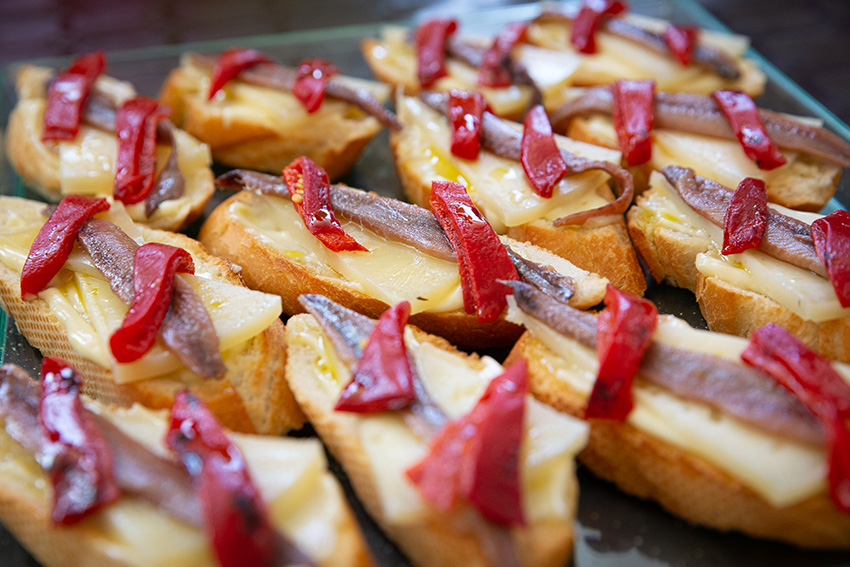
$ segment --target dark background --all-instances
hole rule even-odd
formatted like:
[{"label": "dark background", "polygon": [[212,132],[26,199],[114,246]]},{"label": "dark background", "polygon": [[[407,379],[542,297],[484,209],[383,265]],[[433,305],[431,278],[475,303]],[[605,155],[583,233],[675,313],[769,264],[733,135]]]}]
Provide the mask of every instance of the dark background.
[{"label": "dark background", "polygon": [[[21,59],[77,53],[97,48],[114,49],[253,35],[406,18],[426,7],[430,10],[465,11],[478,7],[495,7],[515,3],[508,0],[441,0],[433,3],[420,0],[309,0],[305,1],[243,0],[186,0],[178,2],[156,0],[0,0],[0,63]],[[850,122],[850,5],[848,0],[698,0],[710,11],[735,32],[750,36],[756,49],[846,123]]]}]

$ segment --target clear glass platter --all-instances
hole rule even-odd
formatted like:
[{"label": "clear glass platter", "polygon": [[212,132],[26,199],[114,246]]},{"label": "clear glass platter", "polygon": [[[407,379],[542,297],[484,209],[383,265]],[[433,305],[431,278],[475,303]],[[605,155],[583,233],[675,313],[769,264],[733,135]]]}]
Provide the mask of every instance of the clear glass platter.
[{"label": "clear glass platter", "polygon": [[[850,553],[804,551],[780,544],[694,527],[665,512],[658,505],[622,494],[613,485],[599,480],[580,467],[579,478],[581,488],[573,563],[578,567],[702,567],[803,566],[812,567],[850,565]],[[371,75],[360,53],[360,39],[377,35],[385,24],[370,24],[113,52],[108,53],[108,74],[131,81],[142,95],[156,96],[161,83],[184,51],[217,52],[234,44],[259,48],[284,64],[294,65],[306,57],[322,57],[335,63],[346,74],[367,78]],[[850,129],[753,50],[747,55],[757,61],[768,77],[767,89],[758,104],[775,110],[820,118],[828,128],[850,142]],[[353,186],[403,199],[385,131],[367,147],[353,170],[343,181]],[[693,0],[632,0],[633,12],[723,31],[729,31]],[[532,19],[541,9],[537,3],[469,13],[445,11],[461,19],[463,33],[493,34],[507,22]],[[35,374],[41,357],[21,336],[14,325],[0,311],[0,361],[17,363]],[[656,286],[646,294],[658,304],[660,312],[676,314],[697,326],[705,327],[692,293],[664,286]],[[410,564],[373,523],[347,490],[379,567],[392,567]],[[0,567],[38,566],[37,562],[0,526]],[[0,69],[0,126],[4,127],[14,101],[14,76],[18,63]],[[0,151],[0,193],[38,198],[21,185]],[[844,177],[829,211],[850,202],[850,186]],[[59,68],[68,65],[68,58],[38,60],[34,62]],[[207,206],[207,214],[221,200],[220,196]],[[200,225],[200,220],[186,232],[195,233]],[[344,474],[336,470],[348,490]]]}]

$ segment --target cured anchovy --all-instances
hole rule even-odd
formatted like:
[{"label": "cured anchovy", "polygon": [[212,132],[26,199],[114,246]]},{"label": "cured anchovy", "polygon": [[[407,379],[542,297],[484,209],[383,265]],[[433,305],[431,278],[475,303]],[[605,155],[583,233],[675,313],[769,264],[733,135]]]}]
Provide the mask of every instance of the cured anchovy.
[{"label": "cured anchovy", "polygon": [[[644,46],[655,52],[665,55],[670,56],[670,51],[662,35],[645,29],[635,25],[622,18],[613,17],[602,22],[600,27],[605,31],[614,35],[634,42]],[[741,75],[740,68],[734,58],[718,49],[699,42],[695,45],[692,57],[692,63],[705,67],[724,79],[731,80],[737,80]],[[549,10],[542,13],[535,21],[541,22],[552,21],[563,21],[572,22],[573,18],[561,12]]]},{"label": "cured anchovy", "polygon": [[[804,443],[819,444],[824,443],[824,433],[821,425],[805,407],[774,381],[756,369],[711,355],[677,348],[654,341],[648,349],[638,371],[638,376],[645,381],[671,392],[682,398],[706,404],[724,412],[765,432]],[[596,349],[596,317],[590,313],[577,310],[557,301],[531,286],[520,282],[506,282],[513,288],[515,301],[520,309],[564,336],[571,338],[589,348]]]},{"label": "cured anchovy", "polygon": [[[828,278],[825,267],[818,258],[810,232],[811,228],[809,224],[782,214],[768,206],[767,225],[759,249],[770,256],[804,269],[809,270],[823,277]],[[715,225],[723,227],[725,212],[734,191],[714,181],[696,175],[692,169],[675,166],[666,166],[662,172],[670,184],[674,186],[686,204]]]},{"label": "cured anchovy", "polygon": [[[561,149],[560,152],[568,168],[567,175],[593,170],[601,170],[609,174],[621,190],[615,200],[600,207],[571,214],[553,221],[554,226],[581,225],[591,218],[612,215],[622,215],[631,204],[634,196],[634,184],[631,174],[625,169],[614,163],[584,158]],[[499,157],[520,162],[522,134],[497,116],[485,111],[481,121],[481,146]],[[429,107],[447,116],[447,94],[426,91],[419,94],[419,98]]]},{"label": "cured anchovy", "polygon": [[504,245],[509,257],[523,282],[533,285],[543,292],[564,303],[568,303],[575,293],[575,283],[572,277],[563,275],[551,268],[537,263],[520,256],[510,246]]},{"label": "cured anchovy", "polygon": [[[183,467],[176,462],[160,457],[127,435],[106,418],[85,409],[106,441],[113,456],[113,473],[122,492],[139,497],[153,504],[169,515],[194,527],[203,528],[201,508],[192,479]],[[29,452],[36,456],[40,448],[39,404],[41,389],[38,383],[32,379],[19,367],[7,364],[0,367],[0,419],[7,434]],[[276,565],[280,567],[291,565],[315,566],[315,562],[306,556],[288,537],[276,530]]]},{"label": "cured anchovy", "polygon": [[[375,118],[382,124],[396,130],[401,130],[401,125],[392,112],[387,109],[366,89],[356,89],[331,77],[324,86],[325,95],[350,103]],[[297,71],[277,64],[261,64],[244,70],[239,73],[239,79],[251,84],[270,89],[291,92],[298,77]],[[189,62],[194,66],[212,69],[217,59],[213,56],[197,53],[189,53],[187,57]]]},{"label": "cured anchovy", "polygon": [[[171,303],[160,328],[160,335],[167,346],[186,367],[205,379],[217,378],[226,370],[219,348],[219,341],[208,312],[193,288],[181,278],[175,277],[173,284]],[[82,226],[79,235],[80,242],[89,253],[95,265],[106,277],[116,295],[127,305],[131,304],[134,295],[133,278],[134,254],[139,245],[114,224],[102,219],[91,219]]]},{"label": "cured anchovy", "polygon": [[[657,92],[654,101],[654,123],[657,128],[680,131],[732,140],[737,140],[736,134],[712,97],[689,93]],[[845,168],[850,166],[850,144],[824,128],[807,124],[773,111],[760,109],[759,114],[769,136],[779,147],[808,154]],[[563,132],[572,118],[584,114],[612,114],[613,100],[610,89],[606,86],[589,88],[580,96],[563,104],[552,115],[553,127]]]}]

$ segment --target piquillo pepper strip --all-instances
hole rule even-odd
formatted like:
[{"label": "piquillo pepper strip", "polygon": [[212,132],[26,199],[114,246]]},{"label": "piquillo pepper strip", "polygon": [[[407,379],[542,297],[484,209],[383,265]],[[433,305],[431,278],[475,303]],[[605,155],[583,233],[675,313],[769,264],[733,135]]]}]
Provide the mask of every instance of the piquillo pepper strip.
[{"label": "piquillo pepper strip", "polygon": [[623,80],[618,80],[611,85],[613,99],[612,110],[612,117],[620,148],[629,166],[636,166],[646,163],[651,157],[652,144],[651,135],[654,118],[654,82],[650,80],[629,81]]},{"label": "piquillo pepper strip", "polygon": [[453,89],[449,92],[448,103],[448,116],[451,128],[451,153],[464,159],[475,160],[478,156],[480,149],[481,119],[487,104],[480,93]]},{"label": "piquillo pepper strip", "polygon": [[850,307],[850,212],[838,210],[822,218],[816,220],[812,223],[810,231],[813,240],[816,253],[826,269],[827,273],[842,307]]},{"label": "piquillo pepper strip", "polygon": [[339,73],[337,68],[332,63],[320,58],[313,58],[302,61],[297,68],[297,77],[292,90],[293,94],[304,106],[308,113],[315,113],[321,105],[325,94],[325,86],[330,78]]},{"label": "piquillo pepper strip", "polygon": [[210,100],[230,81],[240,74],[240,72],[254,66],[265,63],[273,63],[273,61],[256,49],[250,49],[235,47],[221,53],[214,64],[210,81],[210,89],[208,95],[208,100]]},{"label": "piquillo pepper strip", "polygon": [[171,114],[167,107],[160,106],[156,100],[145,97],[138,97],[127,101],[116,112],[116,126],[118,142],[118,149],[116,159],[116,174],[113,194],[115,198],[126,204],[133,204],[145,200],[153,188],[156,171],[156,146],[158,122]]},{"label": "piquillo pepper strip", "polygon": [[608,284],[605,297],[605,309],[597,316],[597,355],[599,359],[599,371],[585,411],[585,419],[608,419],[623,422],[633,407],[632,383],[645,353],[651,342],[651,337],[657,323],[657,309],[650,301],[617,289]]},{"label": "piquillo pepper strip", "polygon": [[671,23],[665,29],[663,36],[665,43],[669,50],[676,60],[684,66],[688,66],[692,59],[694,49],[696,45],[700,30],[697,26],[687,25],[680,25]]},{"label": "piquillo pepper strip", "polygon": [[445,45],[446,41],[457,29],[457,21],[448,19],[432,19],[418,26],[415,32],[415,41],[417,57],[417,76],[422,87],[427,89],[438,79],[447,75]]},{"label": "piquillo pepper strip", "polygon": [[42,141],[73,140],[78,134],[84,107],[95,81],[105,68],[105,57],[103,51],[97,51],[77,57],[70,67],[55,77],[48,87],[47,100],[44,115]]},{"label": "piquillo pepper strip", "polygon": [[494,87],[506,87],[513,84],[513,79],[507,65],[511,51],[515,45],[525,40],[527,32],[528,25],[523,23],[512,23],[507,26],[497,35],[489,49],[485,52],[477,77],[477,83],[483,86]]},{"label": "piquillo pepper strip", "polygon": [[136,250],[134,258],[134,293],[133,300],[121,326],[110,336],[110,345],[113,356],[120,363],[127,363],[140,359],[153,345],[171,301],[173,282],[176,272],[194,273],[194,265],[191,255],[183,249],[159,243],[146,243]]},{"label": "piquillo pepper strip", "polygon": [[572,23],[570,42],[580,53],[591,54],[596,53],[595,33],[604,18],[616,15],[628,10],[628,3],[616,0],[585,0],[577,16]]},{"label": "piquillo pepper strip", "polygon": [[527,178],[533,190],[539,195],[545,198],[551,197],[555,185],[566,173],[568,168],[556,144],[550,122],[542,105],[537,105],[530,110],[524,118],[521,145],[520,161]]},{"label": "piquillo pepper strip", "polygon": [[70,254],[82,224],[95,214],[109,209],[110,205],[106,199],[79,195],[67,195],[59,204],[46,223],[42,226],[32,244],[22,270],[20,286],[22,299],[27,301],[35,298],[36,294],[43,290],[62,267]]},{"label": "piquillo pepper strip", "polygon": [[779,325],[770,323],[752,333],[748,346],[740,357],[744,362],[766,373],[798,398],[823,425],[826,432],[829,474],[828,478],[831,498],[838,508],[850,513],[850,434],[845,423],[850,417],[850,387],[827,360],[812,351],[796,337]]},{"label": "piquillo pepper strip", "polygon": [[767,224],[767,200],[765,184],[762,180],[746,177],[738,186],[731,198],[724,217],[723,245],[721,253],[725,255],[741,253],[749,249],[759,249]]},{"label": "piquillo pepper strip", "polygon": [[712,96],[734,131],[746,155],[755,162],[758,167],[763,170],[771,170],[785,164],[786,160],[776,145],[769,136],[759,115],[759,110],[751,98],[746,93],[729,90],[719,90],[714,92]]}]

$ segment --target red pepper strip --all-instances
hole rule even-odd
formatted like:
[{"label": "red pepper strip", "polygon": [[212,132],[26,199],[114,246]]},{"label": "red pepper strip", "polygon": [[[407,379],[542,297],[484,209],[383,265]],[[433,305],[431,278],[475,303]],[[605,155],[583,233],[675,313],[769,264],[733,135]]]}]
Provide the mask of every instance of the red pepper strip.
[{"label": "red pepper strip", "polygon": [[527,367],[525,361],[519,361],[490,382],[484,394],[469,414],[449,422],[430,444],[428,454],[405,473],[416,486],[425,499],[440,511],[448,511],[460,497],[467,500],[487,518],[501,524],[524,525],[519,479],[519,451],[522,438],[527,382]]},{"label": "red pepper strip", "polygon": [[110,205],[106,199],[79,195],[67,195],[59,204],[46,223],[42,226],[33,242],[22,270],[20,285],[22,299],[29,301],[47,286],[50,281],[60,270],[69,256],[82,224],[95,214],[109,209]]},{"label": "red pepper strip", "polygon": [[542,105],[537,105],[530,110],[524,118],[520,160],[531,187],[536,193],[545,198],[551,197],[554,186],[563,176],[567,171],[567,166],[555,142],[551,125]]},{"label": "red pepper strip", "polygon": [[153,346],[162,322],[170,305],[173,282],[176,272],[194,273],[194,265],[191,255],[183,249],[160,243],[146,243],[137,249],[134,256],[134,293],[133,300],[120,328],[115,331],[110,338],[110,346],[114,357],[120,363],[132,362],[141,358]]},{"label": "red pepper strip", "polygon": [[113,456],[106,441],[91,416],[81,403],[79,396],[81,380],[74,368],[60,358],[43,358],[41,370],[42,384],[42,395],[39,402],[39,422],[41,430],[39,461],[50,477],[54,489],[53,498],[52,521],[57,524],[69,525],[77,522],[93,512],[117,500],[121,492],[113,473]]},{"label": "red pepper strip", "polygon": [[70,67],[56,77],[49,85],[43,125],[42,141],[61,140],[72,140],[77,136],[82,118],[82,111],[95,81],[105,68],[105,57],[103,51],[96,51],[76,58]]},{"label": "red pepper strip", "polygon": [[317,237],[326,247],[335,252],[346,251],[369,251],[344,231],[330,206],[330,187],[327,172],[307,157],[302,156],[296,159],[283,170],[283,177],[295,208],[304,221],[310,233]]},{"label": "red pepper strip", "polygon": [[171,423],[166,438],[167,446],[177,453],[188,473],[192,476],[201,506],[204,528],[222,567],[272,566],[276,558],[276,533],[261,495],[252,478],[239,448],[229,440],[225,432],[212,413],[194,396],[185,390],[176,394],[171,413]]},{"label": "red pepper strip", "polygon": [[324,98],[324,88],[330,77],[338,74],[338,70],[332,63],[320,58],[313,58],[302,61],[299,65],[297,71],[297,78],[293,87],[293,94],[305,107],[308,113],[312,113],[318,110]]},{"label": "red pepper strip", "polygon": [[764,181],[747,177],[739,185],[731,198],[724,217],[723,247],[721,253],[725,255],[741,253],[749,249],[758,249],[764,234],[767,222],[767,204],[766,189]]},{"label": "red pepper strip", "polygon": [[409,406],[417,399],[413,384],[413,376],[410,359],[404,341],[403,334],[410,315],[410,303],[403,301],[382,314],[370,336],[355,370],[353,379],[343,391],[336,405],[335,410],[360,413],[375,413],[390,410],[399,410]]},{"label": "red pepper strip", "polygon": [[418,26],[415,32],[415,41],[417,53],[417,76],[421,86],[425,88],[429,87],[438,79],[448,74],[445,65],[445,42],[457,29],[457,21],[445,19],[432,19]]},{"label": "red pepper strip", "polygon": [[700,30],[697,26],[687,25],[679,25],[671,23],[665,29],[663,36],[665,42],[672,55],[684,66],[689,66]]},{"label": "red pepper strip", "polygon": [[746,155],[755,162],[758,167],[763,170],[771,170],[785,164],[786,160],[767,133],[759,115],[758,109],[752,99],[746,93],[729,90],[719,90],[714,92],[712,96],[734,131]]},{"label": "red pepper strip", "polygon": [[518,23],[512,23],[507,26],[497,35],[489,49],[484,54],[477,78],[478,84],[490,87],[507,87],[512,85],[513,81],[506,64],[509,59],[511,51],[516,44],[526,40],[528,24]]},{"label": "red pepper strip", "polygon": [[600,363],[599,372],[585,412],[585,419],[599,418],[624,422],[633,406],[632,395],[632,383],[645,353],[652,341],[651,337],[657,322],[657,309],[650,301],[617,289],[608,283],[605,298],[606,307],[597,318],[597,353]]},{"label": "red pepper strip", "polygon": [[651,132],[653,127],[654,113],[654,80],[639,80],[633,81],[619,80],[610,85],[613,97],[612,118],[618,138],[619,145],[629,166],[636,166],[646,163],[651,157]]},{"label": "red pepper strip", "polygon": [[451,127],[451,153],[464,159],[473,160],[477,159],[480,149],[481,121],[486,105],[481,93],[454,89],[449,92],[448,103],[448,110]]},{"label": "red pepper strip", "polygon": [[250,49],[235,47],[226,50],[220,54],[215,63],[212,70],[208,100],[212,99],[218,91],[222,89],[227,83],[235,78],[245,69],[261,64],[266,63],[270,64],[274,62],[256,49]]},{"label": "red pepper strip", "polygon": [[825,426],[828,455],[830,495],[837,507],[846,512],[850,512],[850,436],[844,420],[850,419],[850,386],[833,368],[829,361],[812,351],[796,337],[779,325],[770,323],[752,333],[749,344],[741,356],[744,362],[764,372],[792,393]]},{"label": "red pepper strip", "polygon": [[156,100],[145,97],[136,97],[125,102],[116,112],[116,126],[118,142],[118,149],[116,159],[116,173],[113,196],[127,205],[143,201],[152,190],[156,171],[156,150],[157,126],[159,121],[169,116],[170,110],[166,107],[160,106]]},{"label": "red pepper strip", "polygon": [[826,269],[827,273],[842,307],[850,307],[850,213],[843,210],[838,210],[813,222],[810,230],[814,243],[816,253]]},{"label": "red pepper strip", "polygon": [[444,181],[433,181],[430,202],[434,214],[441,225],[458,259],[464,303],[466,313],[477,312],[478,323],[490,322],[497,319],[507,305],[506,296],[511,290],[498,280],[519,280],[517,272],[495,232],[471,201],[464,187],[459,183]]},{"label": "red pepper strip", "polygon": [[606,16],[613,16],[629,9],[628,3],[615,0],[586,0],[582,6],[578,15],[573,21],[570,40],[573,46],[580,52],[587,54],[592,54],[596,53],[595,35],[599,25]]}]

